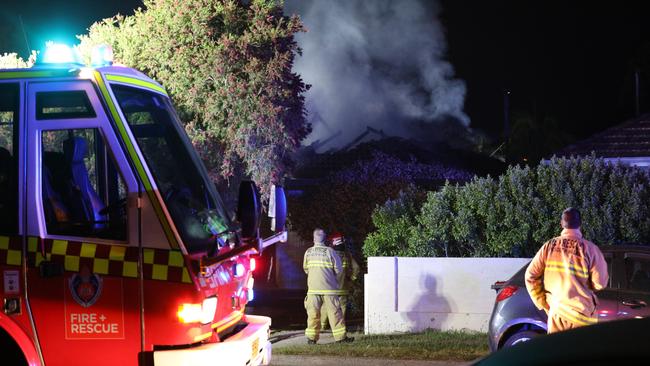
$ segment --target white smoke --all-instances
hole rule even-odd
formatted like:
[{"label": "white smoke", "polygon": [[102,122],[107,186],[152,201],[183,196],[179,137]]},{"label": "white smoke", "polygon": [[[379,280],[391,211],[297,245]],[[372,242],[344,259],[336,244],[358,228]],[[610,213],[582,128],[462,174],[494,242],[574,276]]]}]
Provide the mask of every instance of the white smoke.
[{"label": "white smoke", "polygon": [[443,28],[439,19],[440,7],[436,1],[404,0],[287,0],[285,4],[286,12],[300,15],[309,32],[296,36],[304,56],[297,58],[294,68],[312,88],[307,94],[306,103],[314,130],[305,143],[326,139],[341,130],[342,134],[336,140],[339,146],[349,142],[368,126],[384,130],[387,134],[409,136],[404,122],[415,121],[433,122],[442,119],[454,119],[466,126],[470,122],[463,110],[466,89],[463,80],[454,79],[453,66],[445,60],[446,42]]}]

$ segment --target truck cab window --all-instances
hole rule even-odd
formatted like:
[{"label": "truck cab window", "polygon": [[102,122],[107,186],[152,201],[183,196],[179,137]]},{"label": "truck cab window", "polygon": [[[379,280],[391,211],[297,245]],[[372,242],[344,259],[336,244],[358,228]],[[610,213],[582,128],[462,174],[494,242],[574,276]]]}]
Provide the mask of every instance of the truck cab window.
[{"label": "truck cab window", "polygon": [[115,164],[98,129],[70,129],[66,130],[42,131],[42,191],[44,215],[48,234],[80,237],[110,239],[122,241],[126,240],[126,215],[127,190],[123,179],[116,168]]},{"label": "truck cab window", "polygon": [[18,190],[17,179],[18,175],[17,168],[17,141],[19,101],[19,88],[17,83],[1,83],[0,86],[0,235],[11,235],[17,233],[18,215]]},{"label": "truck cab window", "polygon": [[36,93],[36,119],[41,120],[78,118],[94,118],[96,115],[85,91],[57,91],[55,92],[40,92]]},{"label": "truck cab window", "polygon": [[194,253],[202,251],[218,243],[221,249],[228,250],[225,239],[231,224],[230,219],[203,165],[182,128],[168,98],[153,92],[120,85],[113,85],[112,88],[121,109],[151,172],[166,205],[183,241],[189,252]]}]

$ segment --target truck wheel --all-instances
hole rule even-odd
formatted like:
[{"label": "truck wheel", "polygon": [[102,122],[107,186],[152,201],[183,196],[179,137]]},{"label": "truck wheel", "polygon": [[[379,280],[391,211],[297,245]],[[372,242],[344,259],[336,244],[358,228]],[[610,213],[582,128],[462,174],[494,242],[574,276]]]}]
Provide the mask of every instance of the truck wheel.
[{"label": "truck wheel", "polygon": [[21,365],[27,366],[27,362],[22,351],[15,341],[0,327],[0,350],[2,350],[2,359],[1,363],[4,365]]},{"label": "truck wheel", "polygon": [[503,344],[502,348],[508,348],[520,343],[526,342],[536,337],[542,335],[542,333],[537,331],[529,330],[522,330],[524,331],[519,331],[510,336]]}]

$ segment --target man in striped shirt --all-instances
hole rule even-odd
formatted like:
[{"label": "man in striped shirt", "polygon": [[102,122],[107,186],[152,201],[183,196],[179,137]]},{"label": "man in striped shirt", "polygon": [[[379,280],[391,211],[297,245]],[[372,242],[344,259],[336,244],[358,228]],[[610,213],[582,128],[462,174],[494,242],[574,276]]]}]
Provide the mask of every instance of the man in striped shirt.
[{"label": "man in striped shirt", "polygon": [[355,339],[346,336],[346,328],[339,299],[339,287],[337,275],[343,272],[341,260],[331,247],[325,244],[326,235],[322,229],[316,229],[313,234],[314,246],[308,248],[304,256],[303,267],[307,277],[308,292],[304,303],[307,314],[307,326],[305,333],[309,344],[316,344],[320,334],[320,320],[321,308],[324,308],[327,313],[334,339],[338,342],[350,342]]},{"label": "man in striped shirt", "polygon": [[608,282],[608,275],[607,264],[601,251],[595,244],[583,238],[580,230],[581,222],[580,212],[574,208],[568,208],[562,213],[561,224],[563,229],[560,236],[552,239],[545,243],[535,256],[527,268],[525,276],[526,286],[531,298],[538,309],[544,309],[548,316],[548,334],[596,323],[597,319],[594,314],[598,300],[595,292],[604,288]]}]

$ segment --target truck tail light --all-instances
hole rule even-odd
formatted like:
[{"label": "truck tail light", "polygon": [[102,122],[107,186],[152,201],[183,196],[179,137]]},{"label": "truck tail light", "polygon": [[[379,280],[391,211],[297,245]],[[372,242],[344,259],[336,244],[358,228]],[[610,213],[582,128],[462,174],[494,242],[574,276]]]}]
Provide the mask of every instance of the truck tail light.
[{"label": "truck tail light", "polygon": [[250,270],[251,272],[255,271],[256,267],[256,259],[254,258],[250,258]]},{"label": "truck tail light", "polygon": [[500,292],[497,294],[496,301],[497,303],[506,299],[510,297],[516,293],[519,288],[519,287],[511,285],[502,288]]},{"label": "truck tail light", "polygon": [[180,322],[185,324],[192,323],[198,323],[207,324],[213,321],[217,306],[217,297],[210,297],[205,299],[202,304],[197,304],[185,303],[180,305],[177,314]]}]

